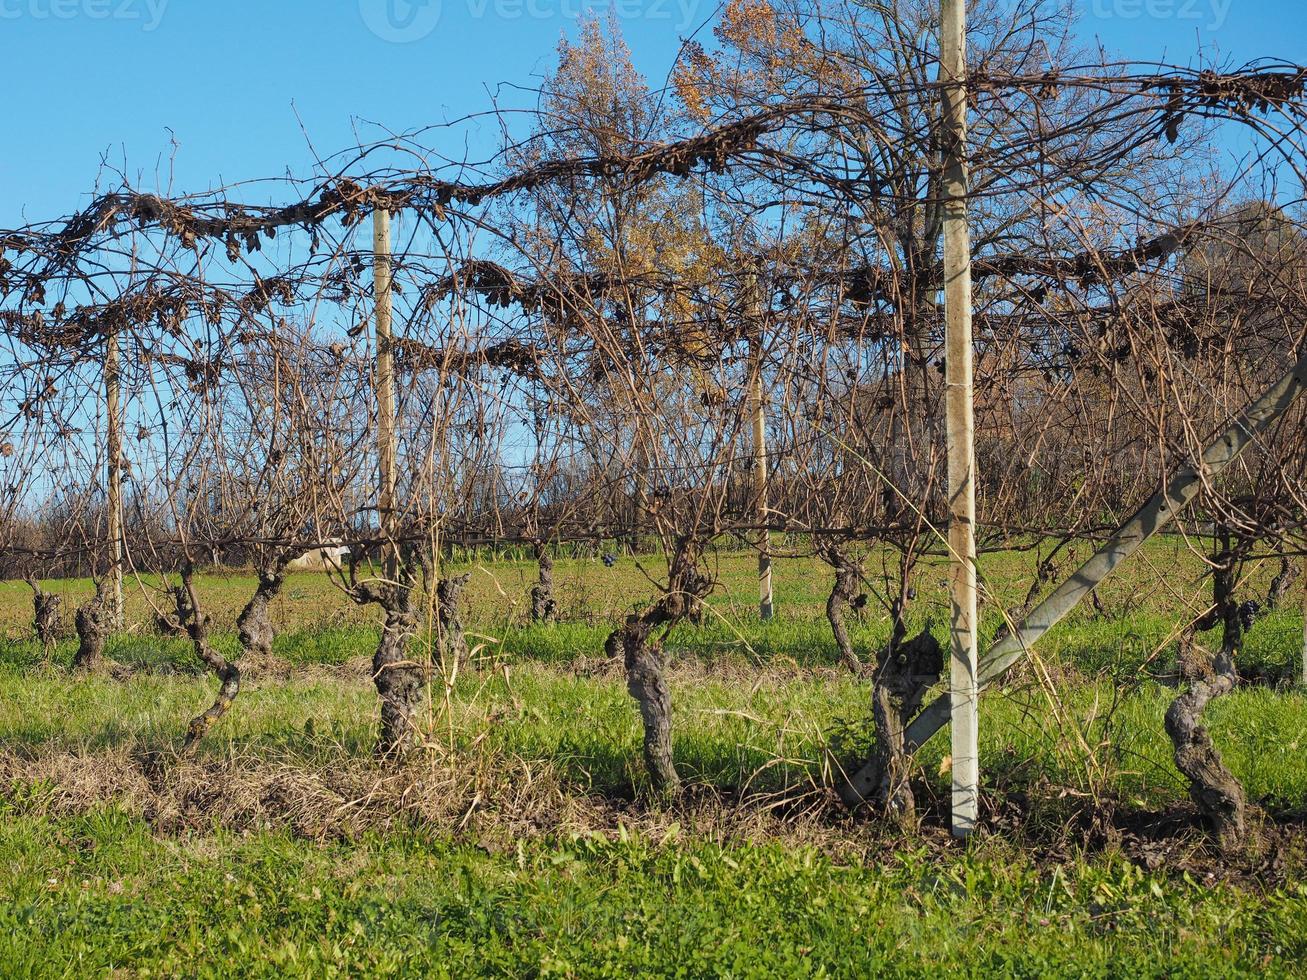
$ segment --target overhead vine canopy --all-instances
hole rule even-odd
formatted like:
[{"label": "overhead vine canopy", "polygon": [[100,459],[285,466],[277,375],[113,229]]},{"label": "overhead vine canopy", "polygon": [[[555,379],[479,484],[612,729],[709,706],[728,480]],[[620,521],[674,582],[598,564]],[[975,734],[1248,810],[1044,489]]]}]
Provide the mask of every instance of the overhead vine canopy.
[{"label": "overhead vine canopy", "polygon": [[[496,117],[502,139],[485,161],[449,160],[459,124],[346,149],[303,179],[255,181],[174,197],[115,182],[75,214],[0,232],[0,556],[10,577],[130,568],[180,577],[159,595],[162,627],[185,635],[223,684],[216,705],[191,724],[188,747],[219,719],[239,691],[240,670],[212,645],[193,575],[201,562],[253,565],[259,582],[238,626],[246,655],[272,649],[268,610],[295,555],[329,545],[350,555],[335,571],[344,597],[385,612],[375,667],[386,753],[401,747],[423,671],[404,655],[424,583],[438,648],[458,662],[468,654],[456,608],[461,581],[438,574],[449,545],[529,544],[541,567],[532,609],[552,616],[550,543],[655,542],[665,561],[655,601],[635,608],[608,640],[645,715],[647,768],[662,789],[677,786],[657,635],[699,615],[713,590],[712,550],[726,542],[767,553],[763,531],[830,565],[835,582],[827,612],[845,664],[863,670],[841,616],[860,601],[860,546],[895,556],[878,599],[893,626],[875,676],[879,750],[901,756],[941,708],[922,704],[941,651],[928,632],[908,638],[911,569],[944,549],[945,479],[943,289],[944,145],[937,57],[919,41],[938,29],[921,3],[892,17],[875,4],[820,37],[792,10],[733,0],[717,29],[718,50],[688,44],[665,92],[650,92],[616,40],[592,24],[580,45],[566,45],[533,113]],[[1307,67],[1266,61],[1231,71],[1089,61],[1029,2],[1008,19],[981,17],[967,90],[970,106],[979,536],[982,549],[1027,549],[1040,557],[1027,602],[1005,626],[1012,646],[1064,548],[1108,538],[1182,473],[1186,526],[1212,528],[1222,543],[1217,608],[1235,636],[1233,564],[1260,548],[1275,550],[1307,526],[1307,426],[1301,406],[1241,416],[1302,360],[1307,322],[1307,243],[1299,190],[1307,186]],[[1220,161],[1232,126],[1256,149],[1232,167]],[[1221,432],[1244,453],[1216,459],[1208,445]]]}]

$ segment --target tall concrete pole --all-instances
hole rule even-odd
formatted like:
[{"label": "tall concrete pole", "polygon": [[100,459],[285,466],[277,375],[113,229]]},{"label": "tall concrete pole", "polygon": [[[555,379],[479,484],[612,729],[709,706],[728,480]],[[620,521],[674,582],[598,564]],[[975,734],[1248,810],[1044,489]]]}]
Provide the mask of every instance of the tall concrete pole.
[{"label": "tall concrete pole", "polygon": [[[1183,464],[1154,496],[1144,503],[1097,551],[1028,615],[1015,631],[991,647],[980,666],[981,686],[994,683],[1027,654],[1028,650],[1153,536],[1167,526],[1199,496],[1200,491],[1232,465],[1242,452],[1276,421],[1284,416],[1307,391],[1307,351],[1292,368],[1233,420],[1221,434],[1208,444],[1196,464]],[[905,751],[914,752],[951,720],[951,694],[942,694],[916,716],[905,731]],[[840,792],[846,802],[854,806],[870,798],[880,779],[880,770],[874,760],[860,768]]]},{"label": "tall concrete pole", "polygon": [[378,207],[373,214],[374,281],[376,333],[375,395],[377,406],[377,442],[379,469],[378,508],[381,536],[384,540],[383,568],[386,581],[395,582],[399,576],[399,549],[393,538],[395,527],[396,458],[394,367],[392,323],[392,271],[390,217],[388,210]]},{"label": "tall concrete pole", "polygon": [[968,192],[966,58],[966,0],[942,0],[940,78],[943,83],[944,187],[944,263],[946,318],[946,402],[948,465],[951,625],[950,695],[952,750],[952,833],[963,838],[974,830],[978,812],[978,706],[977,583],[975,541],[975,487],[971,259],[966,196]]},{"label": "tall concrete pole", "polygon": [[124,574],[123,563],[122,442],[122,423],[120,403],[120,378],[118,337],[115,330],[106,336],[104,375],[106,401],[107,501],[107,536],[109,567],[109,598],[114,628],[121,629],[124,624],[123,583]]},{"label": "tall concrete pole", "polygon": [[768,493],[768,469],[765,424],[765,401],[760,363],[755,374],[753,400],[753,423],[755,454],[755,478],[759,487],[757,515],[759,523],[762,527],[759,540],[758,568],[760,603],[760,618],[765,621],[772,620],[774,613],[774,603],[770,549]]},{"label": "tall concrete pole", "polygon": [[[1307,688],[1307,558],[1303,558],[1305,565],[1302,576],[1303,586],[1302,604],[1303,618],[1302,673],[1302,685]],[[1307,539],[1303,542],[1307,545]]]},{"label": "tall concrete pole", "polygon": [[762,358],[764,339],[764,317],[757,276],[752,272],[747,279],[748,296],[751,324],[750,393],[753,435],[756,504],[757,519],[760,526],[758,561],[760,618],[764,621],[772,620],[774,613],[774,604],[769,523],[769,479],[766,437],[766,407]]}]

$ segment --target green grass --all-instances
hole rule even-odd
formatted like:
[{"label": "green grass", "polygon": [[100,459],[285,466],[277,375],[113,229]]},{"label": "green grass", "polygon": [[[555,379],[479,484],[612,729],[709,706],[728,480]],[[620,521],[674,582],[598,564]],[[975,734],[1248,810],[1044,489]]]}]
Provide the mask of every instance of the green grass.
[{"label": "green grass", "polygon": [[[560,558],[555,567],[556,592],[564,623],[543,628],[529,626],[527,596],[536,568],[525,560],[453,564],[450,570],[473,573],[466,595],[468,627],[497,654],[544,662],[602,657],[604,639],[622,617],[657,594],[646,576],[664,572],[660,558],[623,556],[609,569],[597,559]],[[1178,623],[1204,610],[1209,589],[1202,579],[1204,563],[1179,536],[1151,541],[1122,573],[1098,590],[1109,615],[1100,618],[1086,607],[1077,610],[1044,642],[1058,645],[1063,662],[1092,675],[1109,668],[1121,679],[1145,669],[1162,675],[1174,667],[1167,643]],[[722,551],[710,559],[718,580],[705,627],[677,629],[671,647],[703,661],[734,659],[758,665],[789,661],[802,665],[835,664],[837,655],[823,612],[833,573],[812,557],[778,558],[775,567],[777,620],[763,625],[756,618],[756,559],[747,552]],[[379,622],[377,609],[354,606],[324,573],[293,573],[272,608],[278,653],[297,663],[339,664],[371,654]],[[132,638],[119,641],[115,657],[134,664],[186,662],[183,645],[158,639],[151,625],[154,609],[161,601],[157,576],[129,580],[126,613]],[[1003,622],[1002,609],[1021,605],[1037,559],[1033,552],[1011,551],[983,555],[980,569],[991,599],[983,605],[982,634],[990,638]],[[1294,609],[1273,614],[1249,635],[1244,661],[1276,677],[1292,675],[1301,646],[1301,613]],[[224,650],[234,650],[235,619],[255,584],[248,572],[202,575],[197,588]],[[914,629],[930,622],[942,637],[948,620],[945,571],[936,557],[922,562],[913,580],[918,596],[908,615]],[[865,557],[873,597],[864,613],[849,618],[855,642],[864,652],[876,649],[888,636],[889,619],[873,588],[893,566],[893,555],[877,549]],[[23,582],[0,583],[0,621],[12,647],[3,657],[12,662],[30,636],[31,592]],[[72,610],[93,593],[89,580],[60,580],[43,585],[64,597],[64,617],[70,633]],[[1272,562],[1250,566],[1242,594],[1261,598],[1275,569]],[[1059,578],[1075,564],[1064,556]],[[1082,543],[1074,553],[1083,559],[1090,546]],[[71,657],[71,643],[58,656]]]},{"label": "green grass", "polygon": [[[729,792],[780,792],[828,785],[867,750],[872,734],[864,687],[833,670],[719,674],[685,666],[672,671],[675,759],[686,778]],[[1055,699],[1041,687],[1014,688],[984,701],[981,765],[993,789],[1109,793],[1132,805],[1157,808],[1185,798],[1161,721],[1174,690],[1149,681],[1123,694],[1105,680],[1057,690]],[[575,790],[625,797],[642,784],[639,719],[619,673],[581,678],[548,665],[522,663],[503,672],[464,673],[447,704],[437,695],[426,718],[434,739],[457,748],[475,744],[501,755],[551,764]],[[179,743],[187,721],[212,701],[214,684],[202,675],[139,674],[126,684],[106,677],[76,678],[58,670],[30,670],[0,667],[0,750],[135,748]],[[366,675],[309,674],[249,686],[203,745],[202,753],[264,756],[308,765],[368,756],[375,726],[376,697]],[[1250,797],[1274,810],[1292,809],[1307,800],[1307,694],[1246,687],[1212,705],[1208,725],[1229,766],[1244,782]],[[947,740],[936,739],[919,756],[923,788],[942,795],[946,783],[939,771]]]},{"label": "green grass", "polygon": [[[1132,618],[1142,614],[1169,613],[1202,600],[1210,591],[1201,584],[1204,561],[1178,536],[1154,538],[1132,560],[1125,573],[1109,580],[1098,592],[1108,609]],[[610,622],[657,594],[648,577],[662,576],[666,569],[661,557],[622,555],[611,569],[596,558],[559,558],[555,566],[555,589],[563,619],[594,624]],[[523,561],[452,563],[447,570],[473,572],[467,594],[471,624],[492,633],[527,623],[528,593],[537,573],[534,563]],[[298,572],[289,575],[282,593],[273,606],[273,621],[282,631],[376,624],[376,610],[354,606],[324,573]],[[832,577],[831,569],[796,545],[796,557],[777,557],[774,569],[775,606],[783,617],[801,621],[821,620]],[[747,551],[720,551],[709,557],[718,584],[710,601],[719,617],[740,627],[755,619],[757,595],[756,557]],[[995,628],[1001,619],[996,606],[1016,607],[1023,601],[1038,558],[1034,551],[1004,551],[981,556],[981,577],[993,600],[986,608]],[[239,610],[252,593],[255,579],[247,572],[233,571],[200,576],[197,591],[216,625],[232,628]],[[921,618],[946,616],[947,593],[942,558],[924,558],[911,582],[919,595],[913,614]],[[31,619],[31,590],[21,581],[0,583],[0,619],[12,639],[27,635]],[[159,576],[144,575],[127,580],[126,615],[131,624],[149,623],[162,599]],[[73,607],[93,594],[93,584],[83,579],[46,581],[44,587],[63,596],[68,621]],[[875,584],[896,570],[892,553],[878,548],[865,555],[868,579]],[[1247,587],[1260,598],[1275,570],[1273,562],[1264,562],[1249,569]],[[1076,564],[1064,551],[1057,578],[1064,577]],[[1069,552],[1083,561],[1093,546],[1082,542]],[[878,621],[884,614],[879,603],[871,602],[871,618]],[[1072,619],[1089,619],[1083,611]]]},{"label": "green grass", "polygon": [[6,813],[0,828],[0,974],[13,978],[68,975],[195,976],[740,976],[1134,976],[1211,977],[1296,975],[1307,952],[1307,885],[1284,885],[1262,894],[1225,884],[1207,885],[1182,874],[1148,873],[1117,857],[1041,867],[1021,852],[997,843],[946,853],[911,848],[882,860],[838,862],[809,847],[765,843],[728,845],[667,835],[657,840],[631,833],[534,840],[501,853],[402,833],[341,845],[315,845],[277,833],[159,840],[141,822],[112,809],[53,822]]},{"label": "green grass", "polygon": [[[1053,975],[1294,975],[1307,948],[1307,893],[1275,875],[1213,882],[1169,864],[1145,873],[1112,846],[1083,848],[1076,817],[1084,801],[1113,799],[1120,811],[1166,811],[1187,799],[1161,721],[1173,696],[1176,624],[1201,608],[1200,563],[1174,540],[1151,544],[1128,575],[1102,591],[1107,617],[1080,610],[1040,643],[1038,658],[983,701],[981,763],[990,800],[1021,800],[1030,830],[1011,842],[985,838],[967,847],[887,839],[873,828],[832,823],[820,802],[871,743],[868,689],[840,668],[823,610],[830,573],[811,558],[777,563],[779,618],[763,625],[753,615],[754,568],[748,555],[719,555],[720,587],[704,625],[679,625],[669,637],[676,765],[699,794],[784,804],[777,814],[817,807],[820,834],[769,816],[754,833],[677,828],[678,813],[651,814],[642,802],[639,716],[603,644],[617,619],[654,594],[635,561],[559,560],[558,591],[567,622],[537,627],[525,622],[525,594],[535,570],[528,562],[473,563],[467,622],[479,661],[446,692],[437,682],[423,720],[440,757],[473,768],[470,794],[503,792],[487,772],[531,773],[573,800],[604,800],[593,835],[516,828],[511,803],[495,802],[501,831],[480,837],[477,824],[399,824],[330,845],[215,818],[200,831],[154,830],[131,785],[88,795],[56,763],[73,755],[109,768],[179,744],[188,720],[212,702],[215,686],[183,640],[158,637],[148,625],[149,589],[130,592],[127,632],[111,640],[107,656],[134,671],[128,679],[71,676],[72,640],[46,655],[27,638],[30,593],[24,585],[0,584],[0,760],[55,760],[39,778],[0,781],[0,975],[437,975],[680,976]],[[229,713],[199,747],[195,771],[221,795],[224,765],[303,774],[369,770],[377,701],[365,667],[377,640],[375,611],[352,606],[319,575],[296,575],[276,606],[276,653],[293,667],[289,676],[252,677]],[[1286,687],[1246,686],[1211,705],[1206,718],[1215,742],[1253,801],[1276,819],[1303,814],[1307,801],[1307,694]],[[1240,667],[1270,680],[1296,677],[1303,635],[1300,614],[1282,610],[1261,621],[1247,638]],[[234,618],[253,581],[237,573],[200,580],[220,650],[235,653]],[[1034,557],[1010,552],[986,556],[982,568],[1000,604],[1019,604]],[[917,802],[938,812],[947,805],[946,742],[934,740],[918,754]],[[939,568],[920,572],[912,622],[944,631]],[[864,656],[884,642],[889,623],[874,602],[850,627]],[[1289,824],[1289,882],[1303,880],[1302,835]],[[72,607],[89,583],[55,582]],[[981,628],[990,637],[1003,619],[991,601]],[[1037,860],[1049,840],[1065,851],[1057,861]],[[1248,589],[1265,591],[1262,567]]]}]

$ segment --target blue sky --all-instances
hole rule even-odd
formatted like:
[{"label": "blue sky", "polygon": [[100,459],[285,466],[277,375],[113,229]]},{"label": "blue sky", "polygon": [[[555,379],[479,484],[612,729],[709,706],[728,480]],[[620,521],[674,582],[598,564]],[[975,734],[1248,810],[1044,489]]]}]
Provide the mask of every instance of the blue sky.
[{"label": "blue sky", "polygon": [[[0,0],[0,65],[5,66],[5,143],[0,158],[0,227],[61,215],[85,204],[102,156],[147,189],[172,179],[175,191],[194,191],[240,179],[310,171],[313,158],[305,132],[322,155],[355,143],[355,126],[365,137],[380,135],[360,120],[404,131],[488,108],[496,96],[511,106],[530,101],[517,86],[529,87],[552,66],[556,45],[584,11],[605,12],[612,3],[640,68],[656,87],[666,75],[683,38],[715,15],[717,0],[351,0]],[[1233,65],[1267,54],[1307,63],[1307,5],[1300,0],[1081,0],[1081,33],[1126,56],[1192,63],[1200,50],[1207,59]],[[444,149],[460,156],[459,144]]]}]

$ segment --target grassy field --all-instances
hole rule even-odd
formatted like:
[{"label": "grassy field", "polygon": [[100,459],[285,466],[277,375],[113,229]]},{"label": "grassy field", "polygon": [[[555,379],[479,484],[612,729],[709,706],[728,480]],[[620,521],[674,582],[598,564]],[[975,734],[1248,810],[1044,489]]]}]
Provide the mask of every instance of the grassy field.
[{"label": "grassy field", "polygon": [[[428,749],[406,769],[381,768],[371,757],[377,707],[367,668],[377,624],[319,575],[295,575],[277,606],[279,668],[252,674],[236,705],[191,758],[175,756],[188,719],[212,700],[214,687],[184,644],[149,629],[150,582],[130,590],[127,630],[110,644],[113,672],[73,677],[70,640],[48,655],[30,642],[30,589],[0,585],[0,865],[0,976],[353,975],[733,976],[1002,975],[1298,975],[1307,950],[1307,752],[1307,695],[1282,683],[1298,671],[1303,622],[1296,608],[1269,615],[1249,634],[1243,669],[1262,679],[1213,704],[1207,716],[1215,742],[1257,806],[1257,840],[1246,855],[1215,856],[1196,827],[1161,724],[1174,691],[1174,629],[1203,608],[1202,562],[1176,538],[1153,546],[1102,597],[1108,614],[1077,613],[981,708],[986,827],[967,845],[951,843],[942,827],[947,795],[947,744],[932,741],[919,755],[920,832],[905,836],[843,812],[831,790],[871,741],[867,688],[838,667],[823,610],[830,573],[808,558],[777,563],[779,619],[763,626],[752,619],[753,562],[743,553],[718,557],[721,586],[706,625],[678,627],[670,640],[676,759],[690,791],[668,809],[644,799],[638,715],[602,645],[614,619],[654,593],[637,561],[559,560],[556,576],[565,623],[540,628],[524,622],[533,565],[502,560],[473,562],[468,626],[479,649],[471,670],[435,679],[424,715]],[[1035,557],[1011,552],[987,557],[986,633],[1023,597]],[[205,576],[201,589],[224,647],[253,579],[237,574]],[[942,576],[936,566],[921,571],[914,620],[944,624]],[[852,631],[865,652],[882,642],[889,625],[873,604]],[[56,582],[70,609],[90,584]],[[1257,567],[1244,587],[1261,596],[1272,569]]]},{"label": "grassy field", "polygon": [[122,812],[108,811],[59,821],[7,816],[0,838],[0,858],[8,869],[0,915],[8,939],[0,954],[3,975],[277,976],[398,975],[425,976],[879,976],[1212,976],[1293,975],[1307,951],[1302,929],[1307,900],[1301,883],[1266,892],[1144,871],[1117,856],[1047,866],[995,841],[942,857],[918,846],[870,863],[834,860],[810,846],[766,842],[734,846],[668,833],[662,837],[577,835],[523,843],[503,853],[403,832],[342,844],[309,845],[281,831],[241,837],[220,830],[200,838],[161,838]]}]

